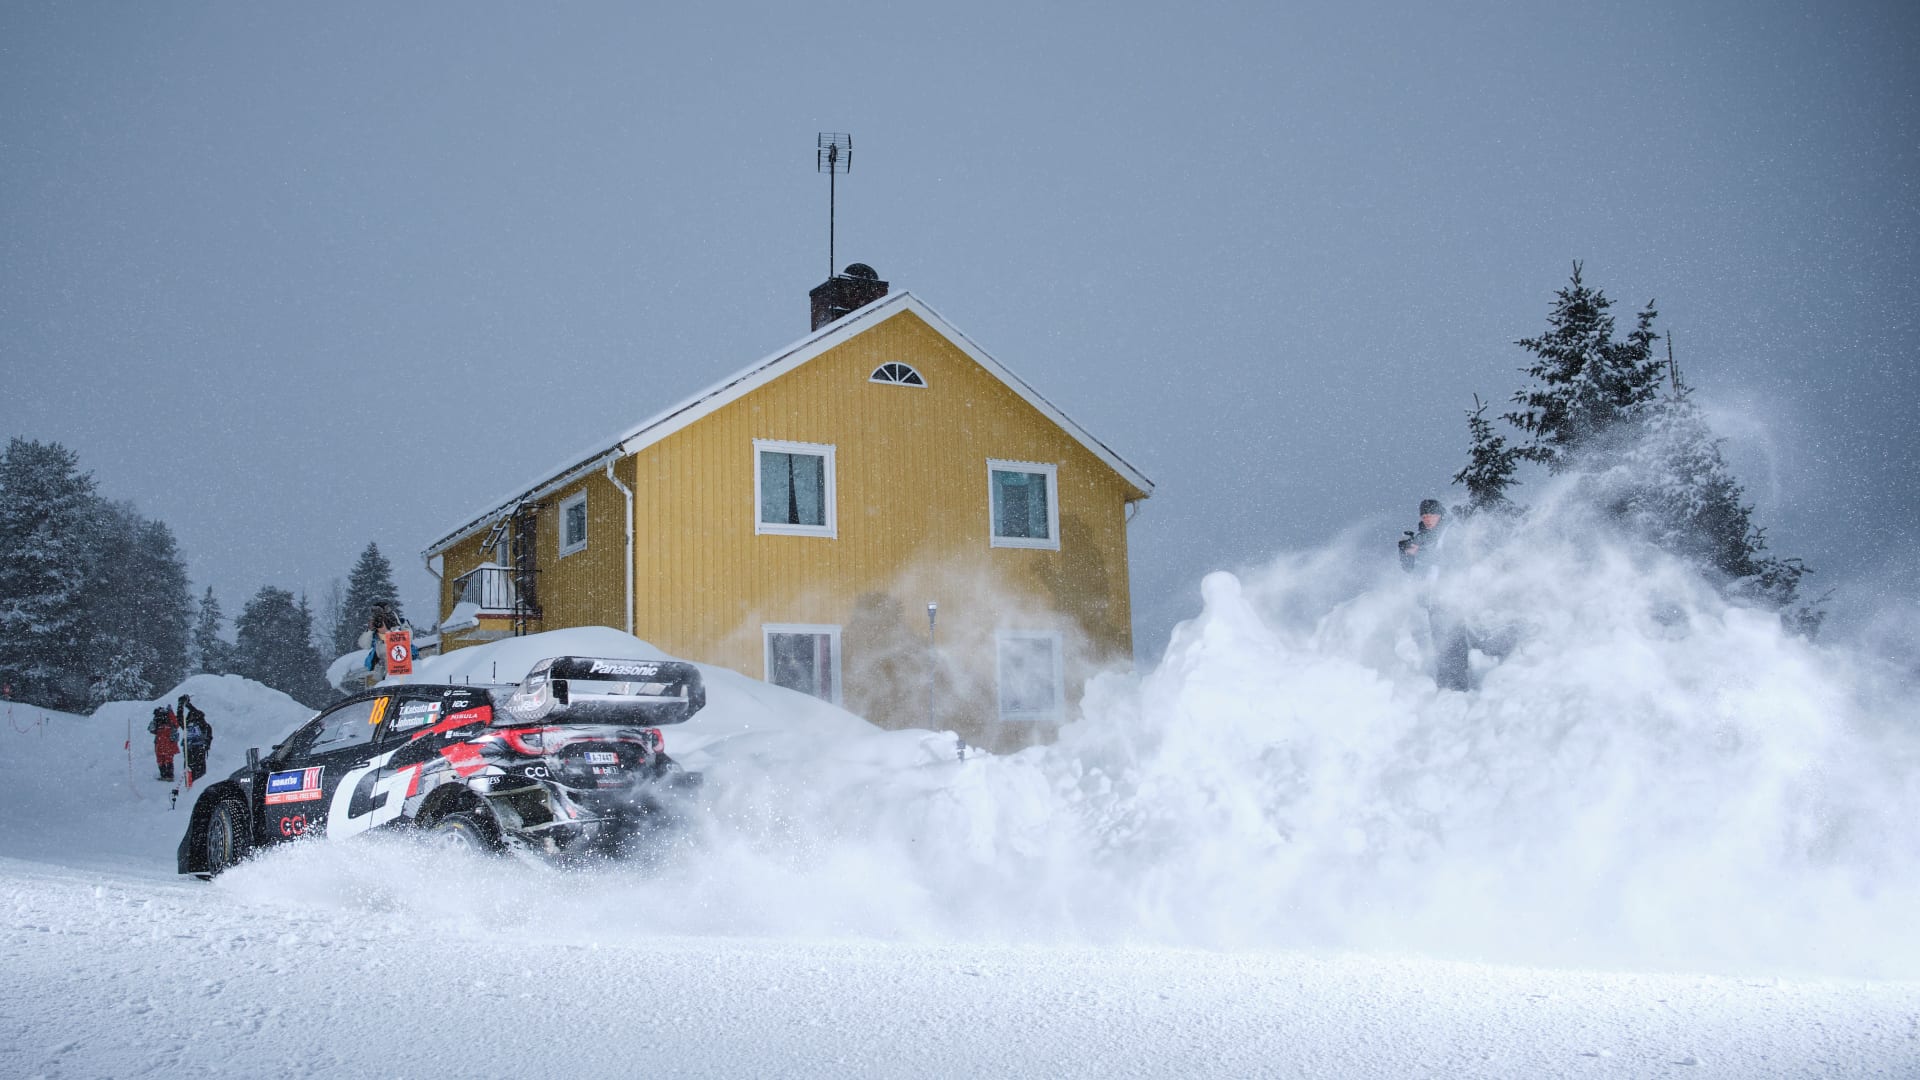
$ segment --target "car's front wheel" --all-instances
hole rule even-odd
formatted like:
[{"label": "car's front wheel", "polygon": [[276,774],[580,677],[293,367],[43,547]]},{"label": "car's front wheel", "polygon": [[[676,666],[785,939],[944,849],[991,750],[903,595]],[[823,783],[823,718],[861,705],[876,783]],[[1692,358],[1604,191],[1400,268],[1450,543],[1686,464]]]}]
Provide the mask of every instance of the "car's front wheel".
[{"label": "car's front wheel", "polygon": [[242,861],[250,851],[252,843],[245,804],[237,799],[227,797],[215,805],[208,818],[205,836],[206,871],[209,876],[216,875]]}]

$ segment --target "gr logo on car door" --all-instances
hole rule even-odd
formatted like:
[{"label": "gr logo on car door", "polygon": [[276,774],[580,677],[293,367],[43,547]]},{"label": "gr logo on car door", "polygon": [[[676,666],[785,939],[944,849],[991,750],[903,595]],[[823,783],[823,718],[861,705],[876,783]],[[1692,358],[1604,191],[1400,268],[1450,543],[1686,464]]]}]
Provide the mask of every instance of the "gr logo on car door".
[{"label": "gr logo on car door", "polygon": [[400,746],[377,755],[347,774],[334,794],[329,816],[328,837],[337,839],[352,836],[397,819],[404,810],[406,799],[416,792],[419,774],[425,764],[417,763],[395,768],[387,768],[395,755],[406,747]]}]

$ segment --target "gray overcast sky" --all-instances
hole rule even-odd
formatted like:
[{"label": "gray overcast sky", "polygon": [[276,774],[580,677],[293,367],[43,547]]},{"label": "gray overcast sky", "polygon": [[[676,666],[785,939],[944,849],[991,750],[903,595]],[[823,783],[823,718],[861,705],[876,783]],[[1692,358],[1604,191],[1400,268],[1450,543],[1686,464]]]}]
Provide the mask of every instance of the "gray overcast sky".
[{"label": "gray overcast sky", "polygon": [[1802,555],[1852,596],[1916,594],[1911,518],[1920,498],[1915,276],[1920,254],[1920,16],[1912,3],[1348,4],[845,4],[689,5],[111,5],[14,3],[0,7],[0,434],[60,441],[79,453],[105,489],[175,527],[198,588],[213,585],[231,617],[262,583],[322,594],[371,538],[394,558],[409,610],[432,613],[419,547],[570,454],[804,334],[807,289],[826,276],[826,184],[811,160],[817,130],[855,134],[854,172],[841,183],[838,253],[917,293],[1158,483],[1132,531],[1136,630],[1148,656],[1198,603],[1198,578],[1369,523],[1387,544],[1462,463],[1472,394],[1503,400],[1574,258],[1626,314],[1655,297],[1685,367],[1719,421],[1777,552]]}]

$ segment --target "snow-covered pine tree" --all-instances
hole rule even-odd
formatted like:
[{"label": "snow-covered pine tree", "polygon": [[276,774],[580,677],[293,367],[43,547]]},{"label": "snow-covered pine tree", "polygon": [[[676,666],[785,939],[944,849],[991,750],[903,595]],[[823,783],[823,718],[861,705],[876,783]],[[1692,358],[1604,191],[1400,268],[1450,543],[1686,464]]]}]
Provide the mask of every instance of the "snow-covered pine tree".
[{"label": "snow-covered pine tree", "polygon": [[266,585],[248,602],[236,622],[234,672],[274,688],[313,708],[321,705],[331,696],[325,680],[325,667],[311,639],[311,614],[303,597],[296,603],[293,593]]},{"label": "snow-covered pine tree", "polygon": [[1475,409],[1467,411],[1471,443],[1469,464],[1452,478],[1452,483],[1465,485],[1469,496],[1468,509],[1470,513],[1513,510],[1513,505],[1504,492],[1518,482],[1514,475],[1522,454],[1520,448],[1508,444],[1505,437],[1495,432],[1490,421],[1484,415],[1487,406],[1475,394]]},{"label": "snow-covered pine tree", "polygon": [[[150,699],[157,688],[145,672],[158,666],[152,648],[143,642],[121,638],[99,638],[92,645],[95,657],[91,664],[94,674],[90,684],[88,703],[91,710],[111,701],[140,701]],[[174,683],[158,684],[168,687]]]},{"label": "snow-covered pine tree", "polygon": [[1680,382],[1676,372],[1671,391],[1649,404],[1640,422],[1641,437],[1620,456],[1622,483],[1618,498],[1622,512],[1635,532],[1663,549],[1688,558],[1729,582],[1747,578],[1756,572],[1754,556],[1757,539],[1743,489],[1721,455],[1722,440],[1711,430],[1691,396],[1693,389]]},{"label": "snow-covered pine tree", "polygon": [[370,542],[360,555],[350,573],[346,595],[332,628],[333,655],[337,656],[358,650],[359,635],[368,629],[370,613],[377,602],[387,602],[398,617],[402,614],[397,590],[393,582],[390,563],[380,552],[376,543]]},{"label": "snow-covered pine tree", "polygon": [[191,600],[188,577],[171,532],[165,524],[144,518],[130,503],[110,503],[96,499],[90,518],[90,573],[83,597],[86,628],[85,672],[95,686],[114,668],[140,657],[140,679],[155,689],[174,685],[186,673]]},{"label": "snow-covered pine tree", "polygon": [[1816,604],[1790,611],[1798,601],[1801,578],[1812,572],[1797,558],[1782,559],[1766,554],[1764,531],[1752,522],[1752,508],[1721,452],[1722,439],[1714,433],[1692,397],[1693,390],[1673,368],[1670,389],[1649,405],[1641,422],[1642,437],[1621,456],[1619,470],[1623,481],[1619,495],[1624,517],[1638,535],[1709,570],[1729,590],[1786,612],[1795,628],[1811,637],[1825,616]]},{"label": "snow-covered pine tree", "polygon": [[1606,295],[1583,284],[1581,263],[1574,262],[1571,283],[1559,290],[1548,320],[1548,333],[1516,342],[1536,358],[1523,371],[1536,382],[1512,395],[1517,408],[1503,417],[1530,437],[1519,453],[1527,459],[1545,464],[1554,474],[1581,466],[1584,456],[1618,447],[1636,436],[1635,422],[1662,382],[1663,365],[1653,354],[1655,309],[1651,301],[1638,315],[1635,328],[1624,341],[1614,339],[1615,322]]},{"label": "snow-covered pine tree", "polygon": [[1824,617],[1817,602],[1796,607],[1801,580],[1811,572],[1799,559],[1768,556],[1763,530],[1755,525],[1742,488],[1721,455],[1720,444],[1668,354],[1664,363],[1653,356],[1655,308],[1649,302],[1625,341],[1615,340],[1609,299],[1584,284],[1577,261],[1570,284],[1557,293],[1546,334],[1516,342],[1536,358],[1524,371],[1536,382],[1515,392],[1512,400],[1522,407],[1502,417],[1529,438],[1520,447],[1508,447],[1476,410],[1468,415],[1472,444],[1469,464],[1453,480],[1468,485],[1476,503],[1505,496],[1518,458],[1545,464],[1551,472],[1578,472],[1587,491],[1631,533],[1702,567],[1728,594],[1744,596],[1779,610],[1792,628],[1811,636]]},{"label": "snow-covered pine tree", "polygon": [[223,612],[211,586],[208,586],[199,602],[191,634],[192,654],[192,666],[195,673],[224,674],[232,670],[234,646],[219,636],[223,620]]},{"label": "snow-covered pine tree", "polygon": [[80,471],[76,455],[56,443],[44,443],[12,438],[0,463],[0,592],[0,679],[11,685],[14,697],[58,709],[74,709],[86,701],[88,689],[81,665],[86,636],[83,600],[90,569],[89,517],[96,487],[91,474]]}]

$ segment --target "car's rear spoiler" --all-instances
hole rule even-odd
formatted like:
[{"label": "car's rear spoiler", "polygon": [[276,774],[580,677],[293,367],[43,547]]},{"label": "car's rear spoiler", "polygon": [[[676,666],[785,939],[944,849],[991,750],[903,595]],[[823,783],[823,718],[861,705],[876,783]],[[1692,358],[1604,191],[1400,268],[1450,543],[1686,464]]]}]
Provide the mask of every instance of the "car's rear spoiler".
[{"label": "car's rear spoiler", "polygon": [[501,707],[511,719],[524,722],[574,722],[664,725],[684,722],[706,705],[704,687],[698,668],[686,662],[564,656],[544,660],[534,666]]}]

